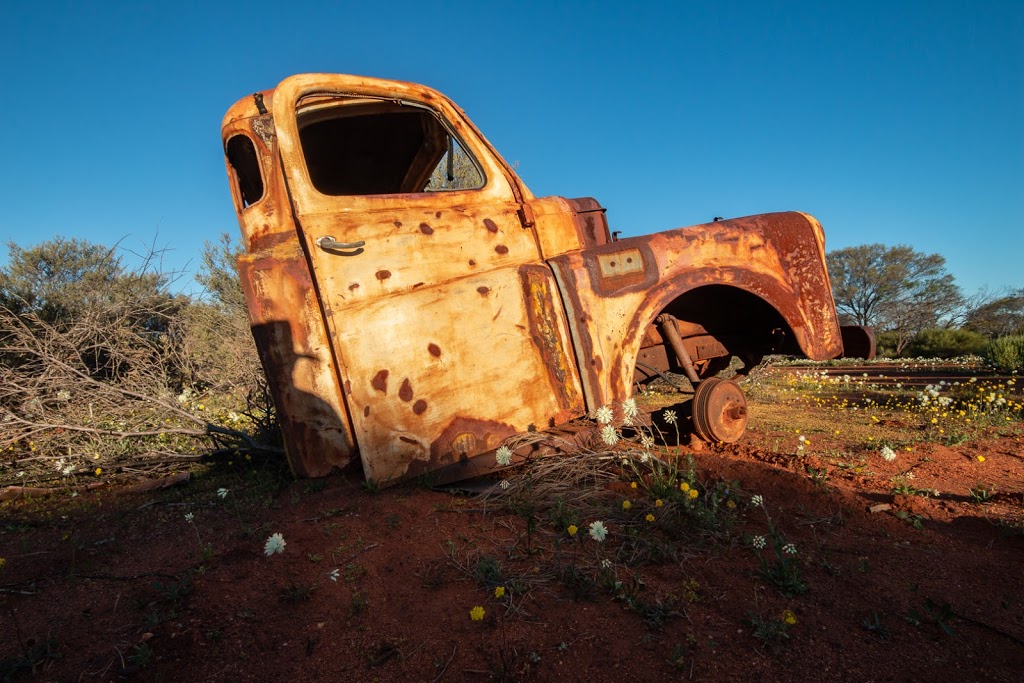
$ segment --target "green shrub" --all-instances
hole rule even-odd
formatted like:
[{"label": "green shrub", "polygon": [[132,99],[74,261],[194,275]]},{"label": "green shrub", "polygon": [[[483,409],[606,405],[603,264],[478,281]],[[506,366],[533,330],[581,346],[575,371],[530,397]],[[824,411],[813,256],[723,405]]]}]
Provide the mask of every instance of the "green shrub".
[{"label": "green shrub", "polygon": [[984,336],[978,333],[963,329],[926,329],[919,333],[906,347],[904,355],[914,357],[949,358],[958,356],[982,354],[989,342]]},{"label": "green shrub", "polygon": [[890,358],[894,358],[898,356],[899,333],[892,331],[877,333],[876,340],[877,349],[875,354],[879,357]]},{"label": "green shrub", "polygon": [[984,357],[1002,372],[1024,371],[1024,335],[1011,335],[998,338],[990,342],[984,350]]}]

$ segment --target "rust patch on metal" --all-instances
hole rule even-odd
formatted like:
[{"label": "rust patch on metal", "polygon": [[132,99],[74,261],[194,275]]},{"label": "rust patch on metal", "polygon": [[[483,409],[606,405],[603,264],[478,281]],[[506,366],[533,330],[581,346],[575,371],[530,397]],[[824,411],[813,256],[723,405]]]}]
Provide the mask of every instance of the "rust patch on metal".
[{"label": "rust patch on metal", "polygon": [[509,250],[507,246],[498,244],[495,248],[495,252],[502,255],[508,254]]},{"label": "rust patch on metal", "polygon": [[550,290],[554,281],[549,269],[542,266],[522,266],[520,271],[530,330],[531,337],[544,362],[550,386],[562,410],[569,410],[581,406],[581,397],[577,392],[572,376],[576,373],[575,363],[563,343],[557,323],[558,317],[555,311],[555,294]]},{"label": "rust patch on metal", "polygon": [[435,214],[435,218],[441,218],[442,214],[442,212],[440,211],[436,211]]},{"label": "rust patch on metal", "polygon": [[399,390],[399,396],[403,401],[407,402],[411,401],[414,395],[409,378],[405,378],[402,383]]},{"label": "rust patch on metal", "polygon": [[476,261],[472,259],[470,259],[468,263],[470,265],[468,266],[475,267],[476,265]]},{"label": "rust patch on metal", "polygon": [[419,444],[419,442],[409,437],[403,435],[398,438],[403,442],[408,444],[417,445]]},{"label": "rust patch on metal", "polygon": [[448,463],[467,458],[471,455],[498,447],[504,439],[518,432],[511,425],[496,421],[462,417],[455,417],[430,445],[431,462],[438,464]]},{"label": "rust patch on metal", "polygon": [[391,277],[391,272],[387,270],[380,270],[375,273],[376,278],[381,281],[385,280]]},{"label": "rust patch on metal", "polygon": [[483,296],[487,296],[490,291],[491,290],[487,287],[485,286],[481,286],[477,288],[477,292]]},{"label": "rust patch on metal", "polygon": [[384,369],[379,371],[373,378],[371,381],[371,386],[375,389],[385,394],[387,393],[387,379],[389,374],[388,370]]},{"label": "rust patch on metal", "polygon": [[440,357],[441,353],[441,349],[438,345],[434,343],[430,343],[428,346],[428,350],[431,355],[435,357]]},{"label": "rust patch on metal", "polygon": [[415,402],[413,406],[413,411],[416,415],[420,415],[426,411],[427,407],[427,401],[420,399]]},{"label": "rust patch on metal", "polygon": [[393,225],[397,228],[403,227],[401,226],[404,224],[400,221],[397,220],[393,222]]},{"label": "rust patch on metal", "polygon": [[365,406],[363,412],[364,417],[368,417],[370,413],[370,406]]},{"label": "rust patch on metal", "polygon": [[359,283],[351,283],[348,288],[350,291],[354,291],[360,287]]},{"label": "rust patch on metal", "polygon": [[434,229],[431,226],[424,222],[425,223],[420,223],[419,228],[422,233],[426,235],[430,235],[434,233]]},{"label": "rust patch on metal", "polygon": [[[604,296],[614,296],[650,288],[658,282],[657,265],[653,252],[647,244],[634,238],[630,240],[623,240],[590,250],[584,254],[584,263],[596,292]],[[631,240],[635,244],[629,245]]]},{"label": "rust patch on metal", "polygon": [[483,222],[487,230],[492,233],[497,233],[499,229],[496,223],[490,218],[486,218]]}]

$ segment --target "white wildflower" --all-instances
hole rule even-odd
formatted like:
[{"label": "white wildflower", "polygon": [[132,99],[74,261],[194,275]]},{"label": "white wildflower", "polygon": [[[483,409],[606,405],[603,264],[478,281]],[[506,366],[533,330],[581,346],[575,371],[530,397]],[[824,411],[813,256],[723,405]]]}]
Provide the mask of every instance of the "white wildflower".
[{"label": "white wildflower", "polygon": [[336,568],[327,574],[328,578],[332,581],[337,582],[339,575],[339,570]]},{"label": "white wildflower", "polygon": [[677,420],[677,416],[675,412],[671,410],[667,410],[663,412],[663,417],[665,421],[669,424],[676,424]]},{"label": "white wildflower", "polygon": [[641,446],[645,449],[649,449],[653,447],[655,443],[653,438],[646,434],[642,434],[640,440]]},{"label": "white wildflower", "polygon": [[192,523],[194,519],[194,513],[190,512],[189,512],[184,515],[185,520],[190,523]]},{"label": "white wildflower", "polygon": [[604,425],[610,424],[614,417],[612,409],[608,406],[602,406],[595,411],[595,418],[598,423]]},{"label": "white wildflower", "polygon": [[631,420],[637,418],[639,413],[635,400],[636,399],[630,398],[623,401],[622,406],[623,413],[626,418]]},{"label": "white wildflower", "polygon": [[220,487],[222,488],[218,488],[217,493],[218,497],[222,499],[226,498],[229,492],[230,491],[226,488]]},{"label": "white wildflower", "polygon": [[512,451],[509,447],[503,445],[496,450],[496,463],[500,466],[507,466],[511,464]]},{"label": "white wildflower", "polygon": [[619,435],[616,429],[611,424],[605,424],[601,429],[600,435],[603,442],[609,446],[614,446],[619,440]]},{"label": "white wildflower", "polygon": [[590,523],[589,528],[589,534],[592,539],[599,542],[603,542],[607,535],[607,530],[602,521],[595,521]]},{"label": "white wildflower", "polygon": [[273,533],[267,540],[265,544],[264,551],[265,555],[269,557],[276,553],[283,553],[286,543],[281,533]]},{"label": "white wildflower", "polygon": [[784,553],[791,555],[797,555],[797,549],[793,543],[788,543],[782,549]]},{"label": "white wildflower", "polygon": [[766,547],[766,540],[764,536],[759,535],[752,538],[751,544],[754,548],[759,550]]},{"label": "white wildflower", "polygon": [[500,481],[500,488],[504,490],[507,490],[511,485],[509,481],[510,480],[504,479]]},{"label": "white wildflower", "polygon": [[71,395],[70,391],[66,390],[59,390],[56,395],[57,399],[65,402],[71,400]]},{"label": "white wildflower", "polygon": [[611,561],[608,559],[603,559],[601,562],[601,567],[604,569],[609,569],[613,566],[612,565]]},{"label": "white wildflower", "polygon": [[762,506],[764,501],[762,496],[759,494],[755,494],[757,495],[752,496],[750,503],[754,506]]},{"label": "white wildflower", "polygon": [[886,461],[891,462],[896,459],[896,453],[891,447],[887,446],[883,446],[880,452],[881,457]]}]

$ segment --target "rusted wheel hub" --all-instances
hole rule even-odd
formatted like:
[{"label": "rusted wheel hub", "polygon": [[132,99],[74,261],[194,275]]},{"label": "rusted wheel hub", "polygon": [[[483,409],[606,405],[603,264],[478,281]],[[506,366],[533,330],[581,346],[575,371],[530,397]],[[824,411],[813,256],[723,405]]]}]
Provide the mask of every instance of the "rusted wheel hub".
[{"label": "rusted wheel hub", "polygon": [[698,386],[693,399],[692,408],[694,429],[698,436],[705,441],[731,443],[740,439],[745,431],[748,419],[747,404],[741,388],[733,381],[715,378],[704,379]]}]

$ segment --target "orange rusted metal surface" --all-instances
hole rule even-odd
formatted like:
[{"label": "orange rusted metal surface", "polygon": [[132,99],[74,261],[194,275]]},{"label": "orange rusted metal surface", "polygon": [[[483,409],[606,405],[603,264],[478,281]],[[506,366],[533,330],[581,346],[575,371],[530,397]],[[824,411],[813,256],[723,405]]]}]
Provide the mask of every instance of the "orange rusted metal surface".
[{"label": "orange rusted metal surface", "polygon": [[[243,98],[227,112],[222,131],[227,167],[246,252],[240,263],[254,334],[281,416],[289,460],[295,474],[316,477],[359,457],[366,477],[382,484],[438,470],[479,472],[480,467],[460,467],[474,458],[492,468],[494,449],[514,433],[555,428],[606,404],[628,399],[637,384],[682,366],[697,384],[739,355],[750,366],[768,352],[786,352],[822,359],[841,355],[842,341],[824,263],[824,234],[816,219],[801,213],[765,214],[614,241],[601,206],[594,199],[536,198],[459,108],[435,90],[410,83],[328,74],[289,77],[274,89]],[[735,433],[710,420],[708,433]]]}]

